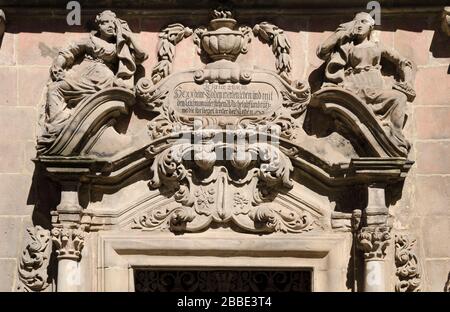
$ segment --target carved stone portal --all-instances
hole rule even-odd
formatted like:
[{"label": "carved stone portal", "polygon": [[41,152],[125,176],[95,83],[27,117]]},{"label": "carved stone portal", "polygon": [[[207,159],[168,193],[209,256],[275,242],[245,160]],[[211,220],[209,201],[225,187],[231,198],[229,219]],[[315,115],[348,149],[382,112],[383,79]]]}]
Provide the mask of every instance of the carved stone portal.
[{"label": "carved stone portal", "polygon": [[[241,235],[278,233],[271,236],[309,237],[314,250],[307,247],[302,253],[306,258],[329,253],[321,248],[323,237],[347,237],[342,246],[350,246],[353,236],[364,251],[367,273],[374,264],[383,280],[385,253],[390,237],[385,193],[392,187],[401,184],[413,163],[407,157],[409,146],[401,131],[405,120],[404,105],[415,96],[412,87],[412,63],[370,41],[371,21],[365,14],[358,14],[354,21],[343,25],[320,47],[319,54],[327,62],[326,81],[321,89],[312,95],[309,84],[292,76],[292,46],[283,30],[271,23],[263,22],[253,26],[239,25],[230,10],[215,10],[208,26],[193,28],[174,22],[161,30],[155,66],[148,77],[135,77],[138,65],[147,58],[125,21],[118,19],[113,12],[105,11],[97,16],[98,32],[60,52],[51,70],[52,76],[44,111],[43,133],[39,138],[36,162],[39,174],[45,175],[60,186],[61,202],[52,213],[52,238],[58,261],[58,291],[80,291],[79,279],[64,279],[65,274],[78,277],[86,260],[80,255],[101,252],[89,245],[88,231],[101,235],[110,231],[126,236],[138,234],[151,236],[157,231],[175,240],[173,233],[191,235],[218,229]],[[272,48],[275,70],[245,67],[239,60],[258,38]],[[172,66],[178,42],[190,39],[204,65],[191,70],[174,72]],[[386,57],[398,65],[401,76],[390,89],[380,85],[381,73],[379,63],[381,57]],[[383,282],[374,285],[367,284],[366,290],[384,290]],[[330,131],[323,136],[317,131],[321,126]],[[371,82],[367,87],[360,84],[363,78]],[[106,274],[100,266],[95,274]]]}]

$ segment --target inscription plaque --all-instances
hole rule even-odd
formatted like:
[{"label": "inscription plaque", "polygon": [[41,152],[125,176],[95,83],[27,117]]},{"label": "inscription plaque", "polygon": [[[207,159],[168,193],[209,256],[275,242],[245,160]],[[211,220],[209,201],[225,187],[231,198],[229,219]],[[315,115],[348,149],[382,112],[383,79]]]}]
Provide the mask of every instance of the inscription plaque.
[{"label": "inscription plaque", "polygon": [[250,115],[254,116],[265,115],[270,113],[276,109],[279,104],[279,100],[278,93],[272,85],[262,82],[253,82],[247,85],[239,84],[225,83],[221,84],[217,83],[205,83],[200,85],[193,82],[183,82],[175,87],[171,97],[175,110],[179,113],[184,115],[199,116],[246,116]]}]

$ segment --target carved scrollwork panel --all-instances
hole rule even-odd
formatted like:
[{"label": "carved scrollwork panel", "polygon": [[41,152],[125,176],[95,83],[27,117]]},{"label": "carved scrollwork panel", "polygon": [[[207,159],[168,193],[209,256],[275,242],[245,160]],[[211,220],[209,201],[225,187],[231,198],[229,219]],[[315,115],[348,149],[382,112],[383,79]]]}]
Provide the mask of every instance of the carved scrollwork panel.
[{"label": "carved scrollwork panel", "polygon": [[396,283],[395,288],[396,292],[417,292],[421,290],[421,275],[418,261],[417,257],[413,251],[413,248],[417,240],[412,240],[406,235],[395,235],[395,253],[396,275],[398,279]]},{"label": "carved scrollwork panel", "polygon": [[18,291],[35,292],[46,291],[51,288],[48,273],[48,267],[52,250],[50,231],[42,228],[41,226],[36,226],[34,227],[27,228],[28,237],[26,240],[26,244],[19,261],[18,274]]}]

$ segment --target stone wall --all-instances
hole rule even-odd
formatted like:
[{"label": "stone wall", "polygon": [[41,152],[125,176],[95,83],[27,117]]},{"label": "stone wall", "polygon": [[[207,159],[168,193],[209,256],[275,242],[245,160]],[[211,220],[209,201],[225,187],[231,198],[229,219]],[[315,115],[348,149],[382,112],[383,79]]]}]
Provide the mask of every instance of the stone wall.
[{"label": "stone wall", "polygon": [[[414,235],[418,241],[417,254],[423,270],[423,289],[429,291],[442,291],[450,269],[450,179],[450,69],[450,38],[440,31],[440,12],[434,9],[428,12],[416,13],[408,12],[383,14],[378,33],[379,40],[415,62],[418,68],[416,82],[417,97],[409,108],[406,133],[413,143],[410,158],[416,161],[406,180],[401,198],[391,210],[395,217],[394,230]],[[35,137],[49,75],[49,67],[58,50],[72,41],[87,35],[93,15],[82,15],[82,26],[67,26],[65,15],[38,13],[16,10],[10,14],[5,10],[8,22],[0,51],[0,171],[0,291],[14,291],[17,275],[17,261],[26,227],[34,223],[42,223],[42,217],[33,213],[36,189],[32,188],[34,166],[31,160],[35,155]],[[284,29],[292,44],[293,78],[308,79],[314,92],[314,78],[323,62],[315,56],[316,47],[341,23],[350,20],[355,12],[333,13],[327,14],[326,10],[304,14],[294,11],[253,12],[247,10],[236,13],[241,23],[251,25],[266,20]],[[127,20],[150,56],[144,64],[147,75],[156,63],[156,49],[159,31],[169,23],[180,22],[187,26],[207,24],[208,14],[193,12],[188,16],[166,11],[160,14],[149,11],[145,14],[120,10],[118,16]],[[238,62],[250,66],[257,66],[275,70],[275,62],[271,49],[256,38],[252,38],[250,53],[240,56]],[[177,47],[174,71],[192,69],[201,65],[191,40],[183,40]]]}]

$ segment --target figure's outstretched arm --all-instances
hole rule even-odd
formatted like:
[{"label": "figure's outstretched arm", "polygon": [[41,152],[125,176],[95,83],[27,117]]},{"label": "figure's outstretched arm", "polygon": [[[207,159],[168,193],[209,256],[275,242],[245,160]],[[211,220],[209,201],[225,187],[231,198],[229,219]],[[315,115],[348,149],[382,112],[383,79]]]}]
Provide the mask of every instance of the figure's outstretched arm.
[{"label": "figure's outstretched arm", "polygon": [[395,65],[396,69],[400,76],[400,81],[395,82],[394,88],[406,94],[410,102],[415,98],[415,92],[413,87],[414,83],[415,73],[415,69],[412,62],[406,58],[402,57],[395,49],[384,47],[382,47],[381,57],[389,61]]},{"label": "figure's outstretched arm", "polygon": [[54,60],[50,70],[51,76],[53,81],[61,80],[64,76],[64,69],[68,69],[72,67],[75,59],[80,56],[85,54],[87,45],[87,40],[83,40],[83,41],[72,43],[67,47],[61,50],[58,55]]},{"label": "figure's outstretched arm", "polygon": [[411,61],[401,56],[396,50],[391,48],[383,47],[381,56],[389,61],[395,65],[397,70],[401,77],[402,81],[412,85],[414,78],[414,69],[413,65]]}]

